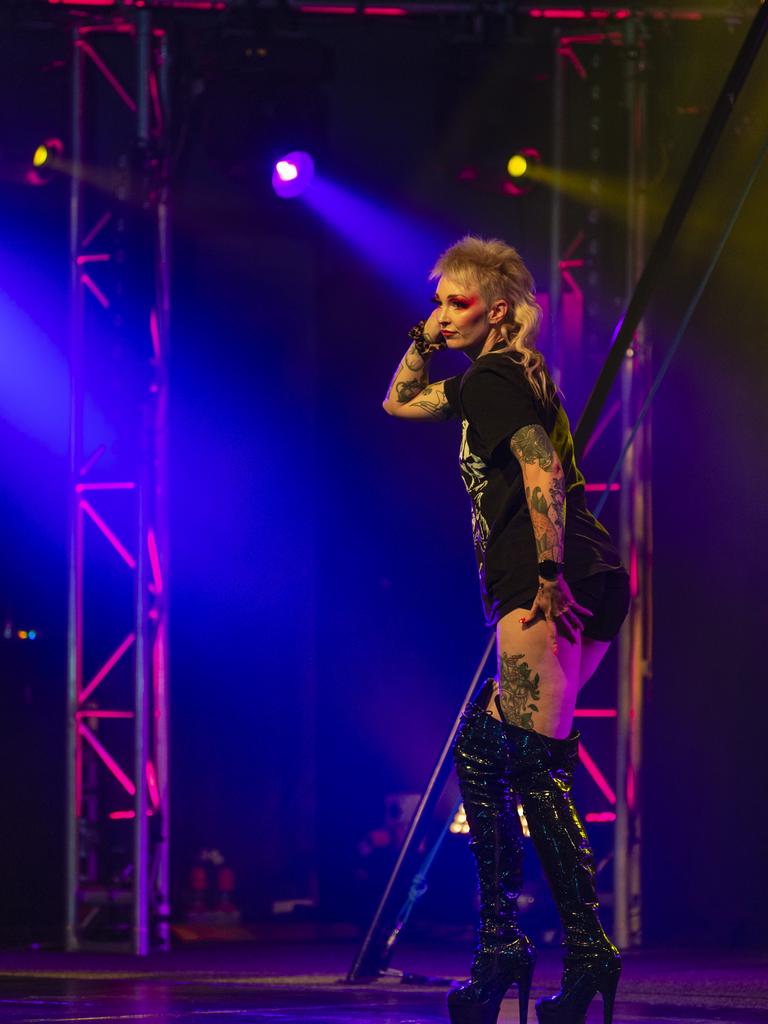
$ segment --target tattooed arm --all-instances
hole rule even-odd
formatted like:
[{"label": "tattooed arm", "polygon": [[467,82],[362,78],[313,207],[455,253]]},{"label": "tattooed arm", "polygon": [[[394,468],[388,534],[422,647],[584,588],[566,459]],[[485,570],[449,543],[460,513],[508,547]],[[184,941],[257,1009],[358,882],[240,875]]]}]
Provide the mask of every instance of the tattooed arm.
[{"label": "tattooed arm", "polygon": [[[511,450],[520,463],[536,546],[538,563],[547,559],[563,564],[566,514],[566,495],[563,469],[557,454],[544,428],[539,423],[520,428],[512,437],[510,443]],[[531,625],[540,613],[549,624],[553,652],[557,654],[557,628],[573,643],[583,626],[580,616],[592,616],[591,612],[576,602],[564,577],[559,575],[553,582],[539,578],[539,590],[525,624]]]},{"label": "tattooed arm", "polygon": [[565,500],[564,474],[560,461],[547,433],[540,424],[524,426],[513,435],[510,442],[511,450],[520,463],[528,506],[536,544],[538,561],[551,560],[561,564],[564,560]]},{"label": "tattooed arm", "polygon": [[419,354],[414,343],[409,347],[399,365],[382,404],[387,413],[395,417],[434,420],[449,419],[453,415],[445,396],[443,382],[429,383],[429,365],[433,352],[446,346],[440,337],[436,323],[431,322],[437,317],[434,312],[424,326],[424,333],[432,342],[425,355]]},{"label": "tattooed arm", "polygon": [[422,358],[412,345],[407,351],[394,376],[382,405],[387,413],[395,417],[434,420],[442,420],[450,418],[452,413],[444,392],[443,381],[429,384],[428,371],[431,353]]}]

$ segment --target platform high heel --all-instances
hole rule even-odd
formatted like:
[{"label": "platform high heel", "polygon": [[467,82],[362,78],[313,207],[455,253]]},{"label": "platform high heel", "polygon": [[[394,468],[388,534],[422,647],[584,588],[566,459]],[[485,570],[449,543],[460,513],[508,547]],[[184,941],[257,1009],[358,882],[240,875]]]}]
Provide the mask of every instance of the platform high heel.
[{"label": "platform high heel", "polygon": [[480,894],[480,923],[477,946],[468,981],[452,989],[448,995],[448,1007],[451,1024],[496,1024],[503,998],[512,985],[517,985],[520,1024],[527,1024],[529,996],[536,955],[535,949],[519,927],[517,902],[522,882],[522,833],[515,799],[509,790],[507,738],[502,724],[484,710],[491,693],[494,680],[489,680],[475,703],[469,706],[464,713],[454,749],[454,759],[470,831],[470,846],[477,864]]},{"label": "platform high heel", "polygon": [[603,996],[604,1024],[612,1024],[614,1003],[621,969],[621,958],[618,950],[606,935],[599,920],[593,857],[587,836],[570,796],[573,771],[578,758],[578,732],[560,741],[510,724],[504,726],[511,748],[513,783],[521,800],[531,836],[556,904],[563,926],[565,954],[561,989],[556,995],[537,1000],[536,1009],[540,1024],[584,1024],[590,1003],[598,992]]}]

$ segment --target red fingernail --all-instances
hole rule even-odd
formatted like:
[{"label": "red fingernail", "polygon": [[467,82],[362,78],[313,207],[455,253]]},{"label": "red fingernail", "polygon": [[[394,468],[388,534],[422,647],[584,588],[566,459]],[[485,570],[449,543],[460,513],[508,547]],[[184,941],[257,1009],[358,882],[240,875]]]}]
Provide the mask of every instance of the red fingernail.
[{"label": "red fingernail", "polygon": [[521,623],[521,624],[526,622],[526,619],[527,618],[523,617],[519,619],[519,623]]}]

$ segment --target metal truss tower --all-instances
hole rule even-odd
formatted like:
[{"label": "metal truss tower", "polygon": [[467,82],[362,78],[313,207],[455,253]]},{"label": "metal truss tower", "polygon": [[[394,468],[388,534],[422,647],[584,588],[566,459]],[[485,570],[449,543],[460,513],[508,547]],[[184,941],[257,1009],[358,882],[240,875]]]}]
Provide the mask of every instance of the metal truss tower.
[{"label": "metal truss tower", "polygon": [[[555,180],[551,196],[549,293],[551,348],[557,374],[570,354],[589,355],[589,310],[607,306],[606,283],[601,273],[600,205],[605,184],[601,179],[601,138],[606,102],[615,104],[616,97],[606,97],[599,70],[601,50],[620,51],[624,64],[624,198],[625,207],[623,303],[632,295],[645,260],[646,114],[646,62],[642,19],[629,18],[618,27],[578,32],[559,30],[555,31],[552,119],[552,155]],[[601,501],[618,502],[618,508],[609,509],[623,559],[630,572],[631,600],[629,615],[619,637],[615,707],[577,710],[576,716],[605,718],[615,723],[615,768],[597,764],[582,743],[581,758],[601,793],[606,810],[586,813],[585,821],[601,821],[612,827],[614,938],[623,949],[641,946],[641,773],[643,700],[651,669],[652,518],[651,513],[651,417],[646,418],[621,467],[620,483],[610,483],[610,495],[607,484],[588,483],[587,490],[602,492]],[[606,408],[583,453],[589,479],[595,475],[588,456],[595,445],[610,446],[610,461],[617,457],[651,385],[651,350],[641,324],[624,359],[619,394]],[[582,92],[579,127],[586,130],[589,167],[584,175],[593,203],[568,204],[568,189],[561,187],[568,172],[568,105],[578,103]],[[570,216],[570,235],[565,234],[566,211]],[[604,343],[606,331],[598,331],[597,343]],[[607,133],[615,149],[615,133]]]},{"label": "metal truss tower", "polygon": [[66,949],[116,949],[141,954],[169,946],[168,585],[167,454],[169,283],[169,243],[167,165],[169,94],[167,37],[147,9],[132,9],[110,15],[79,11],[72,18],[71,192],[70,199],[71,379],[68,629],[67,862]]}]

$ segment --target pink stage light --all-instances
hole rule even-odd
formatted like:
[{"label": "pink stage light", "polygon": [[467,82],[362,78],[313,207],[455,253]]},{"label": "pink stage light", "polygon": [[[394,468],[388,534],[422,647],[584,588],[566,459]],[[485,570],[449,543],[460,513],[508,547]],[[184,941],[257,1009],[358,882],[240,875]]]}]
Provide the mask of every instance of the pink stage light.
[{"label": "pink stage light", "polygon": [[553,19],[582,19],[586,17],[586,13],[583,9],[531,9],[528,14],[532,17],[539,17]]},{"label": "pink stage light", "polygon": [[[359,13],[358,7],[352,5],[330,4],[306,4],[299,7],[300,12],[306,14],[353,15]],[[366,16],[403,16],[407,14],[407,10],[399,7],[367,6],[362,9],[362,14]]]},{"label": "pink stage light", "polygon": [[637,597],[639,590],[639,567],[637,547],[633,542],[630,551],[630,564],[629,568],[630,582],[630,593],[633,598]]},{"label": "pink stage light", "polygon": [[611,492],[620,491],[620,484],[616,483],[612,483],[609,488],[605,483],[593,483],[591,484],[585,484],[585,491],[594,492],[603,492],[607,490]]},{"label": "pink stage light", "polygon": [[106,451],[106,446],[101,443],[86,460],[79,472],[79,475],[84,477],[96,463]]},{"label": "pink stage light", "polygon": [[153,576],[154,592],[157,596],[163,592],[163,580],[158,549],[154,531],[151,528],[148,532],[148,540],[147,538],[149,557]]},{"label": "pink stage light", "polygon": [[81,499],[80,503],[80,507],[83,512],[86,512],[95,524],[102,532],[130,568],[135,569],[136,565],[136,561],[103,520],[88,502]]},{"label": "pink stage light", "polygon": [[150,335],[155,359],[160,363],[162,356],[157,311],[153,308],[150,313]]},{"label": "pink stage light", "polygon": [[[135,812],[132,810],[125,810],[123,811],[114,811],[109,813],[108,817],[112,820],[130,820],[135,818]],[[154,812],[151,808],[147,810],[147,817],[151,817]]]},{"label": "pink stage light", "polygon": [[117,719],[132,719],[134,716],[134,712],[130,711],[87,709],[85,710],[80,710],[76,712],[76,717],[88,719],[91,718]]},{"label": "pink stage light", "polygon": [[576,709],[573,716],[578,717],[603,718],[613,718],[617,717],[617,713],[616,709]]},{"label": "pink stage light", "polygon": [[135,786],[127,775],[87,726],[81,721],[78,724],[79,732],[88,742],[109,770],[123,787],[131,796],[135,795]]},{"label": "pink stage light", "polygon": [[302,151],[291,151],[275,163],[272,178],[272,188],[280,198],[295,198],[308,188],[314,177],[314,161],[309,153]]},{"label": "pink stage light", "polygon": [[77,44],[92,61],[115,91],[131,111],[135,113],[137,108],[135,100],[130,96],[111,70],[108,67],[96,51],[87,43],[80,39]]},{"label": "pink stage light", "polygon": [[628,768],[626,787],[626,792],[628,807],[634,811],[636,794],[634,767],[630,764]]},{"label": "pink stage light", "polygon": [[81,244],[81,248],[86,248],[106,225],[111,220],[112,216],[111,212],[107,212],[99,219],[89,233],[84,238]]},{"label": "pink stage light", "polygon": [[110,305],[109,301],[102,291],[98,287],[89,275],[83,273],[81,276],[81,283],[90,290],[99,303],[104,309],[108,309]]},{"label": "pink stage light", "polygon": [[616,804],[616,795],[594,761],[587,752],[583,745],[579,743],[579,752],[580,758],[588,772],[611,804]]},{"label": "pink stage light", "polygon": [[156,773],[152,762],[148,761],[146,765],[146,777],[149,794],[152,805],[155,810],[159,809],[160,805],[160,797]]},{"label": "pink stage light", "polygon": [[75,489],[76,493],[82,493],[88,491],[132,490],[136,488],[136,483],[128,481],[120,481],[116,482],[104,482],[84,483],[76,484]]},{"label": "pink stage light", "polygon": [[588,822],[612,822],[616,820],[616,814],[613,812],[590,812],[585,815],[585,820]]},{"label": "pink stage light", "polygon": [[583,455],[584,459],[606,429],[614,417],[621,410],[621,400],[616,400],[601,419],[596,426],[584,449]]},{"label": "pink stage light", "polygon": [[125,639],[81,692],[78,699],[80,703],[85,700],[96,688],[109,673],[130,647],[136,639],[136,635],[132,632]]}]

